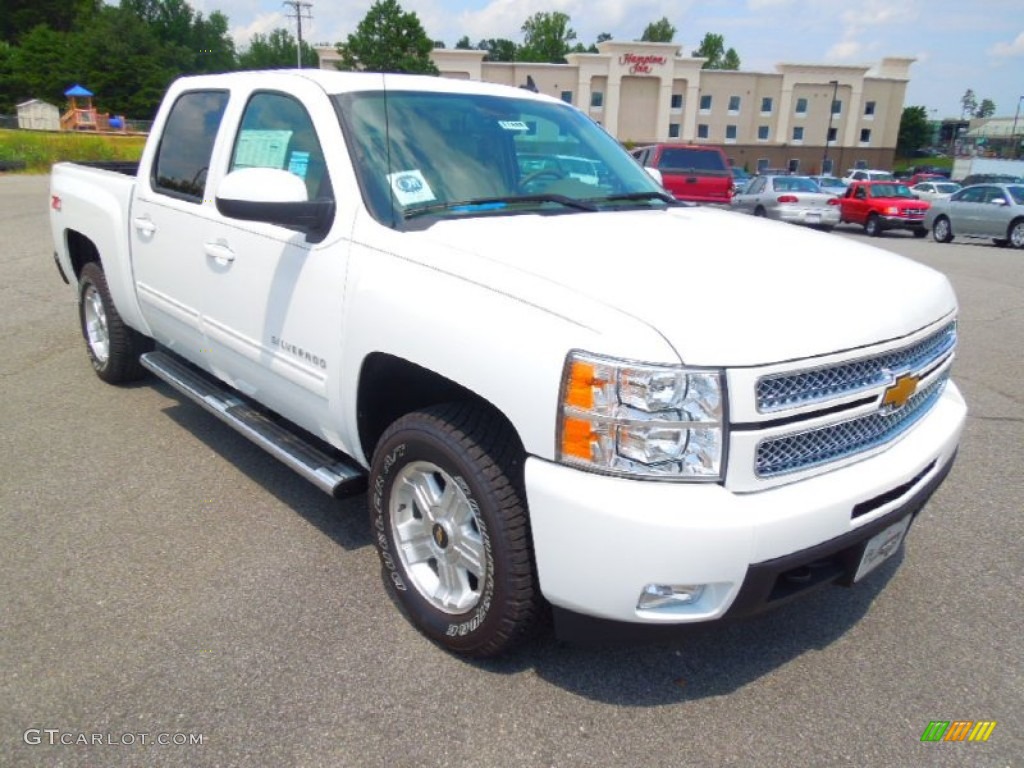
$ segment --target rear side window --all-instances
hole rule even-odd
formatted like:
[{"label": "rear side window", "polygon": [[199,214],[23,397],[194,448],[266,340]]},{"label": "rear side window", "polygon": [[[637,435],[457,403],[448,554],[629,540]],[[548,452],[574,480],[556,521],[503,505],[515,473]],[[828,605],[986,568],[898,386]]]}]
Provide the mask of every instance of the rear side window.
[{"label": "rear side window", "polygon": [[163,130],[157,155],[152,171],[151,182],[154,189],[174,197],[197,203],[202,201],[213,147],[229,95],[223,91],[196,91],[183,94],[175,101]]},{"label": "rear side window", "polygon": [[693,148],[670,147],[663,150],[658,164],[658,169],[675,170],[688,170],[729,172],[722,155],[715,151],[710,151]]}]

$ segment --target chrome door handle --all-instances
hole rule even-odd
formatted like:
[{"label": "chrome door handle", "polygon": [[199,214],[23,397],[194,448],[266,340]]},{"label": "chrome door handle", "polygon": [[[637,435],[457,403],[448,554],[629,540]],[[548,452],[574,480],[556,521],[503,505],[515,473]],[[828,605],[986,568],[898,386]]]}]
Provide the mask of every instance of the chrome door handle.
[{"label": "chrome door handle", "polygon": [[140,234],[148,236],[154,234],[157,228],[149,217],[138,217],[132,220],[135,228]]},{"label": "chrome door handle", "polygon": [[219,242],[206,242],[204,245],[204,250],[207,256],[212,258],[219,263],[225,264],[234,261],[235,255],[233,251],[226,244]]}]

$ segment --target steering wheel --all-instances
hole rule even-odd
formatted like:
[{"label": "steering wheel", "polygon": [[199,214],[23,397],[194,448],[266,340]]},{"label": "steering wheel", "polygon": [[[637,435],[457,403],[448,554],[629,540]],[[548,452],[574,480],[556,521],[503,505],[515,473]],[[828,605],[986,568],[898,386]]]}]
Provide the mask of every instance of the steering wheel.
[{"label": "steering wheel", "polygon": [[566,178],[566,174],[562,171],[556,168],[549,167],[538,170],[528,174],[520,179],[519,186],[521,189],[526,187],[532,183],[547,178],[555,181]]}]

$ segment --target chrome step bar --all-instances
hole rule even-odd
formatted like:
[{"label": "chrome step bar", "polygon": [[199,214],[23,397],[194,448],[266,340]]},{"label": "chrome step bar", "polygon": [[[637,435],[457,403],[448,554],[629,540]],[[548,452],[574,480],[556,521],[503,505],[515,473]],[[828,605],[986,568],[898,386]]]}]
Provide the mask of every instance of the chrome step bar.
[{"label": "chrome step bar", "polygon": [[225,385],[167,352],[154,350],[141,356],[140,361],[145,368],[295,471],[323,491],[336,498],[358,494],[366,489],[366,471],[353,460],[341,454],[332,456],[303,437],[273,421],[250,405]]}]

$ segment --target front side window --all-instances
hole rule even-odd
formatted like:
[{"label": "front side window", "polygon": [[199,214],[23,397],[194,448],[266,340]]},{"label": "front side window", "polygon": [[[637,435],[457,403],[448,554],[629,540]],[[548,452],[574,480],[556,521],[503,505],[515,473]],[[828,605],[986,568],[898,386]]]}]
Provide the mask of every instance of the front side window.
[{"label": "front side window", "polygon": [[184,93],[175,101],[163,130],[157,155],[152,168],[151,183],[154,190],[190,202],[201,203],[204,197],[205,185],[214,143],[229,96],[225,91],[196,91]]},{"label": "front side window", "polygon": [[245,168],[270,168],[287,171],[301,178],[306,183],[308,200],[313,200],[331,195],[324,155],[310,117],[300,102],[291,96],[272,92],[257,92],[252,96],[245,109],[232,155],[230,170]]},{"label": "front side window", "polygon": [[391,90],[350,92],[333,97],[367,207],[377,220],[396,229],[428,226],[437,219],[527,213],[576,213],[609,208],[666,206],[665,193],[616,140],[575,108],[534,99],[474,94]]}]

